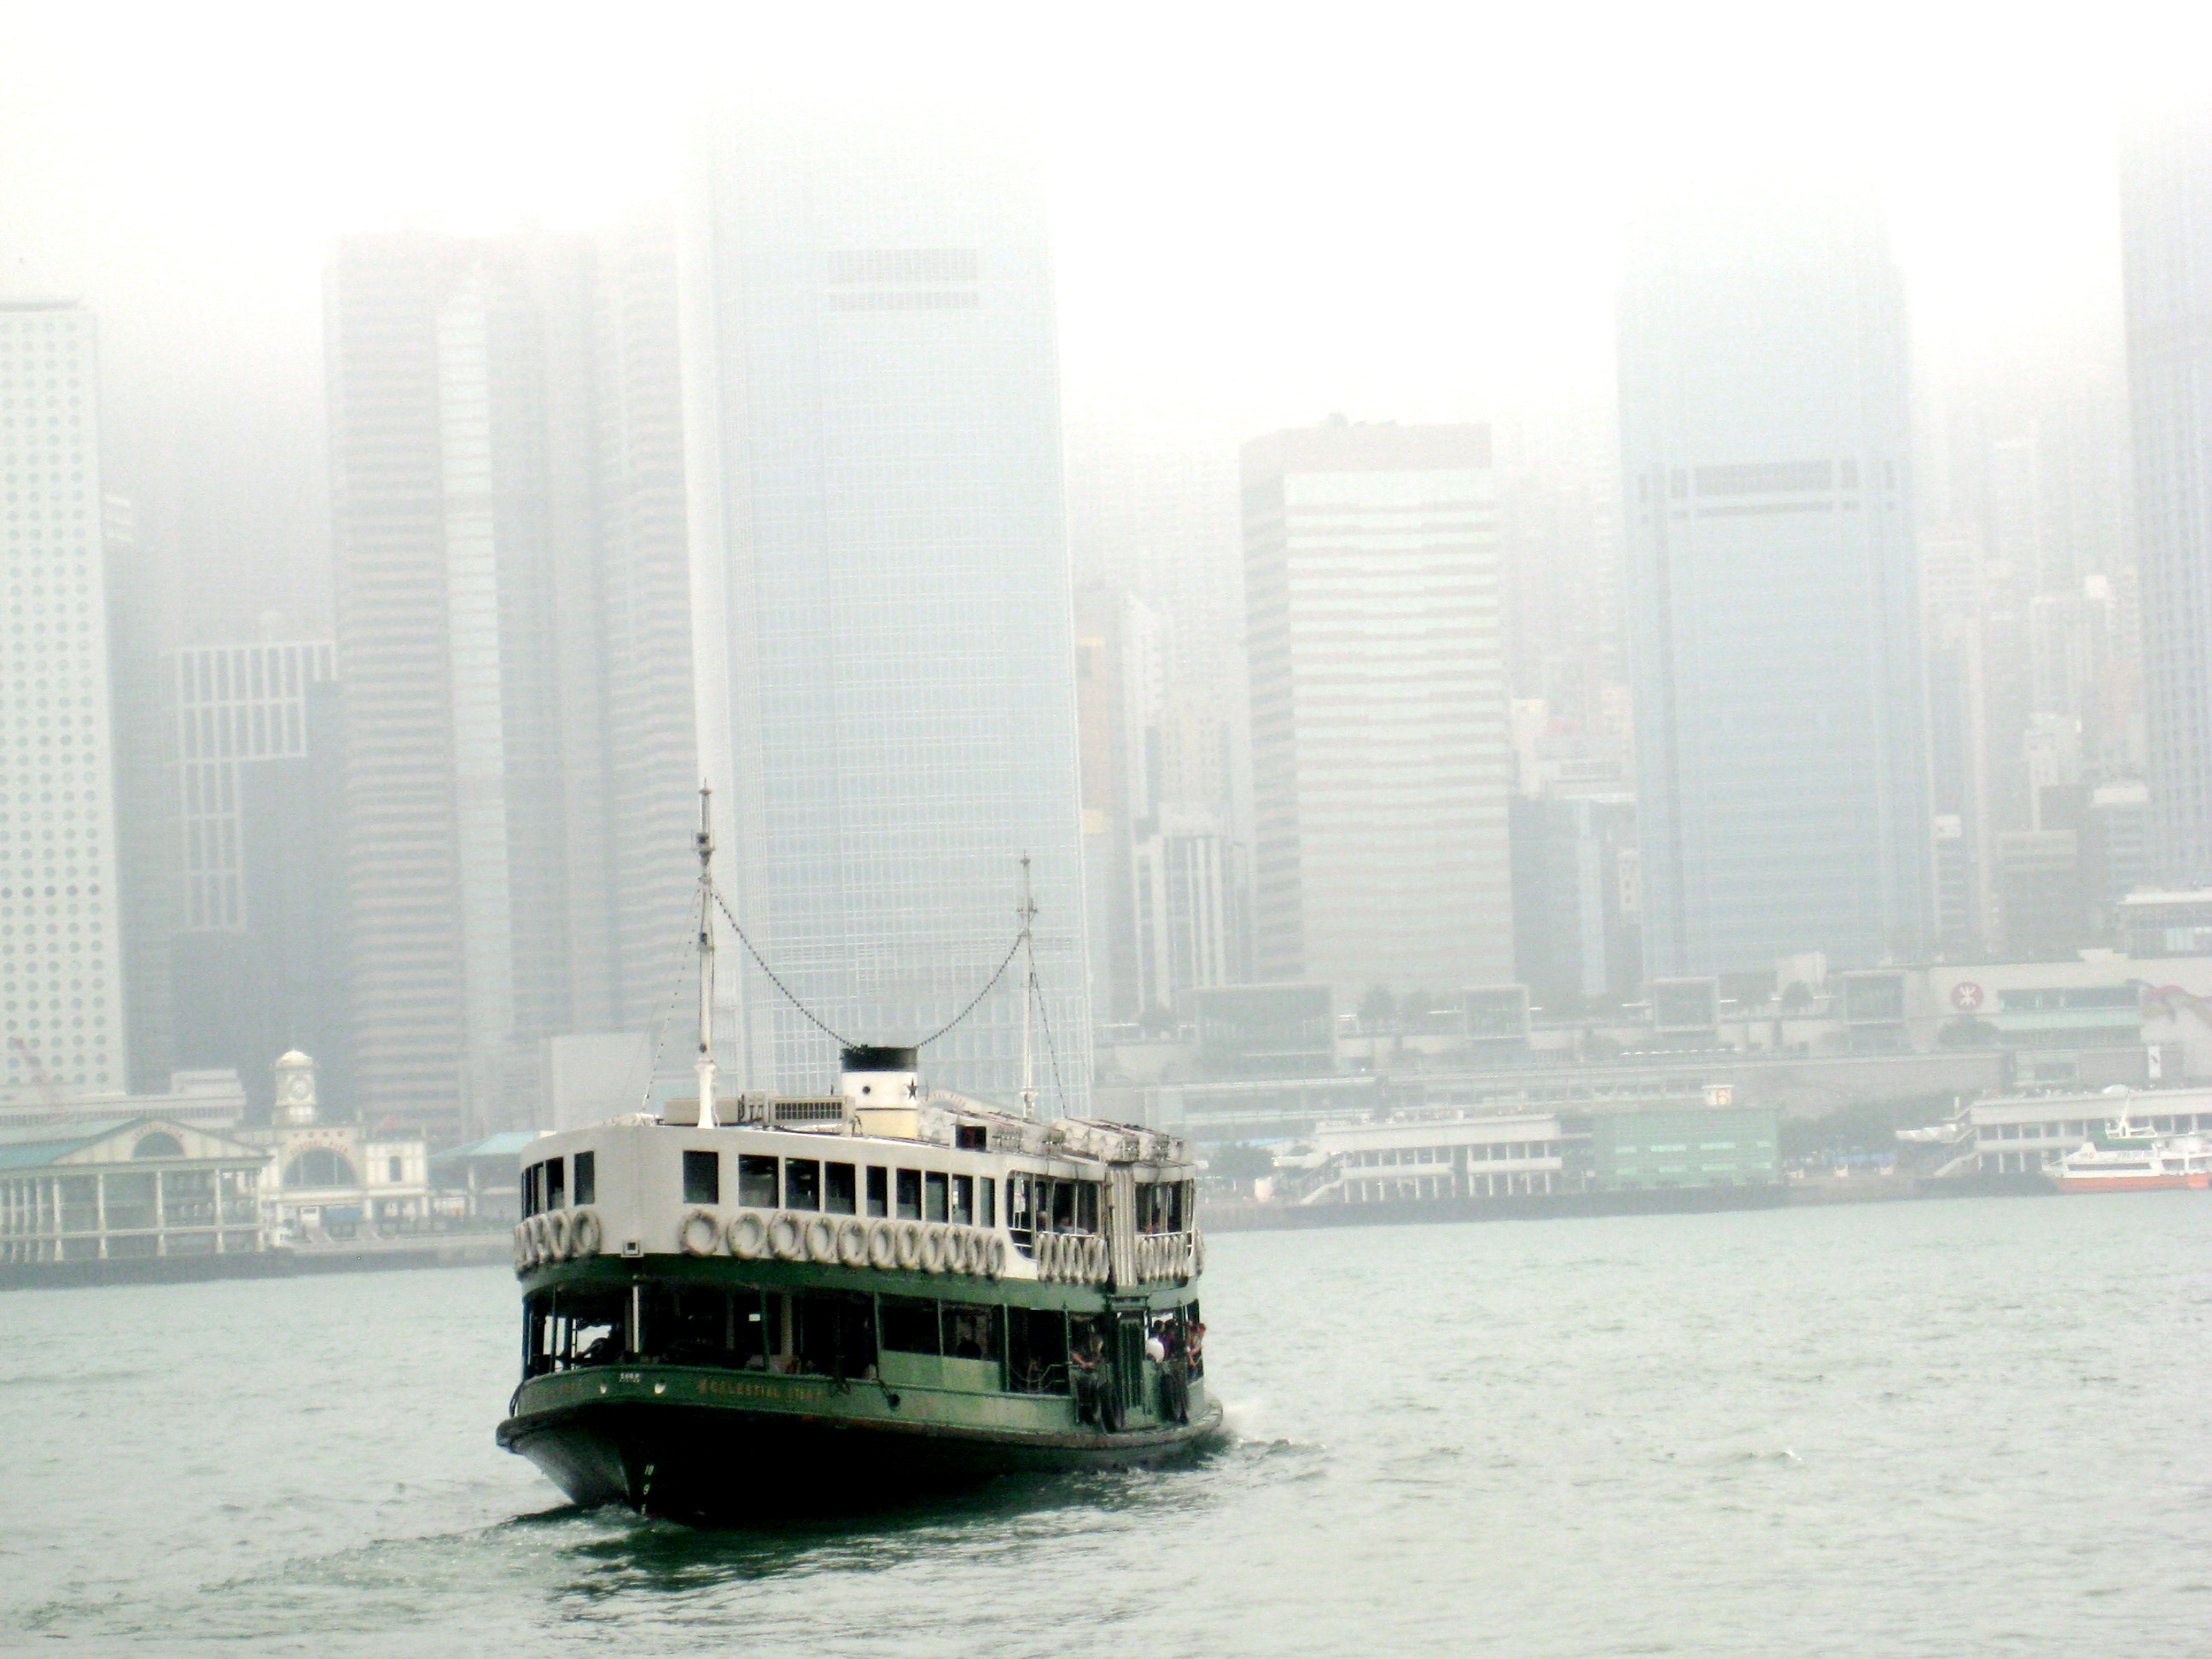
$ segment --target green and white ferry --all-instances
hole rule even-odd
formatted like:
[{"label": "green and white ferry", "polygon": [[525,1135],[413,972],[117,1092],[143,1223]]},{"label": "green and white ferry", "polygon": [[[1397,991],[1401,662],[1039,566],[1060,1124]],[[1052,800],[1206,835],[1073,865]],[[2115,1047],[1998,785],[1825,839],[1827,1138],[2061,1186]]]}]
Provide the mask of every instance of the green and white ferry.
[{"label": "green and white ferry", "polygon": [[1217,1434],[1222,1413],[1206,1388],[1195,1170],[1182,1142],[1153,1130],[1082,1119],[1047,1121],[922,1088],[915,1048],[848,1047],[837,1091],[812,1098],[717,1093],[712,1050],[711,843],[702,830],[700,1087],[696,1097],[532,1143],[514,1252],[524,1300],[522,1377],[497,1438],[535,1463],[578,1504],[616,1504],[685,1520],[757,1519],[793,1505],[854,1507],[1010,1471],[1164,1462]]}]

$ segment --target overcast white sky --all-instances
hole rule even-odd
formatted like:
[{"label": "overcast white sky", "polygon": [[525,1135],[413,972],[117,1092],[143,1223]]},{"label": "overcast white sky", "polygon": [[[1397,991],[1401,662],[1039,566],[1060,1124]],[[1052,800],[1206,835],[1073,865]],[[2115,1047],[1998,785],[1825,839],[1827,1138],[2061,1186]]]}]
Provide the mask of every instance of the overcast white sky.
[{"label": "overcast white sky", "polygon": [[312,421],[319,260],[334,232],[428,214],[465,228],[538,217],[583,225],[664,190],[686,112],[700,93],[866,101],[919,86],[1029,109],[1053,166],[1071,410],[1157,428],[1230,436],[1321,414],[1472,418],[1604,383],[1615,253],[1626,217],[1663,190],[1748,161],[1782,179],[1860,175],[1887,202],[1922,334],[1950,353],[2035,361],[2110,335],[2116,298],[2112,132],[2125,109],[2202,76],[2210,8],[2166,4],[1097,6],[34,5],[0,3],[0,288],[77,292],[101,307],[120,370],[191,399],[210,383],[265,392],[283,433]]}]

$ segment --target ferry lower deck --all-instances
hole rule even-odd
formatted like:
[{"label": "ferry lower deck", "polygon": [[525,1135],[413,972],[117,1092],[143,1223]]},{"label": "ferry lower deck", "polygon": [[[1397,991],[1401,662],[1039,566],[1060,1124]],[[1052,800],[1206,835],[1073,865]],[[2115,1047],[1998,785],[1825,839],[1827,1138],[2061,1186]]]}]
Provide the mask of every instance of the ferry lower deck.
[{"label": "ferry lower deck", "polygon": [[1085,1285],[676,1255],[574,1261],[537,1279],[526,1299],[525,1376],[499,1436],[581,1504],[617,1503],[683,1519],[743,1518],[747,1493],[807,1493],[807,1507],[831,1508],[1030,1468],[1158,1462],[1189,1452],[1217,1429],[1220,1414],[1206,1393],[1200,1308],[1189,1287],[1168,1284],[1124,1295]]}]

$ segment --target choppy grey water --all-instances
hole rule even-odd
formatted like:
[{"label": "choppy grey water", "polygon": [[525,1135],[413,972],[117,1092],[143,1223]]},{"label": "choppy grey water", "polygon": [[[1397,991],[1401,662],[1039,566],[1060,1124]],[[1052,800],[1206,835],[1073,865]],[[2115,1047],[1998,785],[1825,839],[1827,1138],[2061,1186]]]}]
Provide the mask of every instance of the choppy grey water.
[{"label": "choppy grey water", "polygon": [[527,1465],[492,1446],[517,1346],[513,1280],[501,1270],[432,1271],[276,1282],[10,1293],[1,1299],[0,1647],[83,1654],[1008,1656],[1741,1655],[2203,1655],[2212,1638],[2212,1395],[2205,1361],[2212,1288],[2212,1200],[2172,1194],[1219,1237],[1206,1286],[1210,1364],[1237,1438],[1193,1468],[1041,1483],[857,1522],[779,1525],[777,1492],[757,1494],[758,1529],[719,1534],[564,1507]]}]

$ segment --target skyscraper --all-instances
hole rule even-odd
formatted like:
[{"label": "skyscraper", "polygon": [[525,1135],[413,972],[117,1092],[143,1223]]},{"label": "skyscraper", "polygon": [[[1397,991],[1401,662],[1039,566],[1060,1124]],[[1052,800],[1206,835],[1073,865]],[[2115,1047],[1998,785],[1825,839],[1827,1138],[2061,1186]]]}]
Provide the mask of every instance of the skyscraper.
[{"label": "skyscraper", "polygon": [[[952,1019],[986,981],[1013,938],[1021,855],[1033,859],[1040,973],[1051,1036],[1036,1046],[1043,1104],[1080,1106],[1089,1074],[1069,576],[1063,513],[1054,301],[1042,192],[1014,145],[947,120],[781,120],[750,117],[718,126],[702,146],[686,281],[702,767],[720,793],[726,886],[750,936],[798,998],[845,1037],[911,1043]],[[744,1072],[757,1086],[818,1087],[835,1063],[828,1038],[744,967]],[[922,1056],[933,1081],[1003,1097],[1017,1088],[1023,999],[1008,983]]]},{"label": "skyscraper", "polygon": [[[329,271],[328,330],[333,437],[338,664],[344,712],[355,1081],[364,1115],[397,1114],[448,1129],[529,1121],[540,1096],[545,1040],[609,1030],[668,997],[668,969],[684,958],[682,913],[659,914],[670,887],[653,860],[682,871],[689,842],[672,831],[661,848],[649,828],[690,799],[690,733],[665,715],[690,701],[683,588],[671,586],[683,539],[672,341],[656,356],[645,336],[669,331],[673,249],[660,245],[657,323],[652,246],[531,232],[480,240],[410,232],[345,238]],[[660,951],[635,932],[659,920],[671,935]]]},{"label": "skyscraper", "polygon": [[1346,1004],[1375,985],[1440,994],[1511,981],[1514,969],[1508,805],[1513,773],[1500,599],[1497,489],[1484,427],[1351,425],[1339,422],[1257,438],[1243,447],[1244,524],[1255,838],[1253,907],[1257,975],[1263,980],[1328,983]]},{"label": "skyscraper", "polygon": [[1911,509],[1906,325],[1901,284],[1877,223],[1850,213],[1808,208],[1796,219],[1749,212],[1680,213],[1638,238],[1620,298],[1619,349],[1646,972],[1657,975],[1767,972],[1783,955],[1824,950],[1839,967],[1917,951],[1929,932],[1930,845],[1917,570]]},{"label": "skyscraper", "polygon": [[2168,881],[2212,883],[2212,429],[2204,415],[2212,392],[2212,114],[2199,111],[2186,118],[2148,123],[2130,135],[2124,154],[2121,197],[2124,267],[2135,459],[2136,510],[2148,765],[2160,872]]},{"label": "skyscraper", "polygon": [[95,318],[70,301],[0,301],[0,481],[6,488],[4,568],[10,602],[0,680],[0,1027],[7,1038],[0,1073],[12,1089],[57,1085],[93,1091],[126,1090],[127,1059],[118,928],[117,871]]}]

